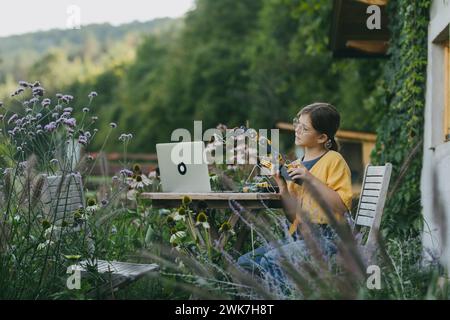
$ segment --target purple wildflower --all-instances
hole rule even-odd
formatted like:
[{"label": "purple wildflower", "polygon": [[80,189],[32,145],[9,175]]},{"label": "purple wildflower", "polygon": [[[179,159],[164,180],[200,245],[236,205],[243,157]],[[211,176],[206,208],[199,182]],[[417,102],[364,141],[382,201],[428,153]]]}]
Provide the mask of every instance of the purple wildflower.
[{"label": "purple wildflower", "polygon": [[35,97],[29,100],[30,104],[34,104],[40,101],[39,100],[39,99]]},{"label": "purple wildflower", "polygon": [[66,119],[64,122],[64,124],[68,126],[73,128],[74,127],[76,126],[76,119],[74,118],[69,118],[71,119]]},{"label": "purple wildflower", "polygon": [[0,103],[0,107],[3,107],[4,104],[1,100]]},{"label": "purple wildflower", "polygon": [[64,112],[72,113],[73,109],[74,108],[68,107],[66,108],[64,108],[63,111]]},{"label": "purple wildflower", "polygon": [[83,145],[87,145],[88,141],[87,142],[87,137],[82,135],[80,135],[78,140],[78,144],[79,143]]},{"label": "purple wildflower", "polygon": [[48,132],[52,132],[57,128],[57,124],[54,122],[50,122],[50,123],[44,126],[44,130]]},{"label": "purple wildflower", "polygon": [[91,99],[92,99],[98,95],[97,92],[93,91],[94,92],[92,92],[87,96]]},{"label": "purple wildflower", "polygon": [[132,139],[133,135],[131,133],[129,134],[121,134],[119,138],[118,137],[119,141],[124,141],[122,142],[128,141]]},{"label": "purple wildflower", "polygon": [[42,101],[42,105],[43,107],[47,107],[51,104],[51,100],[48,98],[47,98]]},{"label": "purple wildflower", "polygon": [[60,99],[63,97],[63,94],[59,93],[57,93],[56,96],[59,100]]},{"label": "purple wildflower", "polygon": [[73,100],[73,96],[69,95],[65,95],[61,98],[63,102],[68,103]]},{"label": "purple wildflower", "polygon": [[9,124],[13,121],[18,118],[18,115],[17,114],[13,114],[9,119],[7,123]]},{"label": "purple wildflower", "polygon": [[89,112],[89,108],[84,108],[81,110],[85,113]]},{"label": "purple wildflower", "polygon": [[12,97],[16,96],[22,93],[23,91],[24,93],[24,88],[18,88],[15,92],[11,94],[11,98]]},{"label": "purple wildflower", "polygon": [[35,87],[33,84],[32,94],[36,97],[37,96],[41,96],[41,97],[43,96],[45,91],[44,88],[43,88],[39,86]]},{"label": "purple wildflower", "polygon": [[91,117],[92,122],[94,122],[98,120],[98,117],[96,116],[92,116],[94,117]]},{"label": "purple wildflower", "polygon": [[133,172],[132,171],[127,169],[124,169],[120,171],[120,175],[127,177],[131,177],[133,174]]},{"label": "purple wildflower", "polygon": [[42,86],[41,85],[39,81],[35,81],[32,85],[34,89],[35,88]]},{"label": "purple wildflower", "polygon": [[28,82],[24,81],[19,81],[19,86],[26,88],[30,86],[30,84]]},{"label": "purple wildflower", "polygon": [[113,122],[111,124],[110,122],[110,127],[114,129],[117,128],[117,124]]}]

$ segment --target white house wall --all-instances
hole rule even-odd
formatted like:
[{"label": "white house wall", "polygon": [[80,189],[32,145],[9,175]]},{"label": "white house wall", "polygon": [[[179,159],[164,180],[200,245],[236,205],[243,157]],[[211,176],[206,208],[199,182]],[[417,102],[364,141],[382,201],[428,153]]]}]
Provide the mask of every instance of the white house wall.
[{"label": "white house wall", "polygon": [[[444,117],[445,94],[444,81],[445,77],[444,64],[444,47],[433,41],[450,25],[450,0],[434,0],[432,6],[430,14],[431,20],[428,35],[428,56],[426,102],[425,115],[424,152],[421,187],[424,223],[424,227],[422,239],[424,248],[424,257],[428,260],[434,257],[440,258],[444,265],[450,267],[450,142],[443,143],[444,125],[443,121]],[[433,170],[437,171],[435,184]],[[432,188],[436,185],[436,191]]]}]

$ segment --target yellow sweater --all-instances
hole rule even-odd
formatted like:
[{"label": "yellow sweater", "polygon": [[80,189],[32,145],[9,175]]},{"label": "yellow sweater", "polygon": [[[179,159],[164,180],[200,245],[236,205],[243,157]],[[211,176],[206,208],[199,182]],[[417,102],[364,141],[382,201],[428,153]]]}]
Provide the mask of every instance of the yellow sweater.
[{"label": "yellow sweater", "polygon": [[[330,188],[338,193],[349,212],[350,211],[352,202],[352,195],[351,172],[346,162],[340,153],[330,150],[311,168],[310,173],[324,183]],[[290,195],[298,199],[300,208],[307,212],[312,223],[319,224],[327,224],[328,220],[325,214],[317,202],[305,188],[289,180],[287,184]],[[295,232],[300,221],[297,217],[289,228],[289,232],[291,235]],[[342,215],[336,214],[336,218],[340,221],[342,221]]]}]

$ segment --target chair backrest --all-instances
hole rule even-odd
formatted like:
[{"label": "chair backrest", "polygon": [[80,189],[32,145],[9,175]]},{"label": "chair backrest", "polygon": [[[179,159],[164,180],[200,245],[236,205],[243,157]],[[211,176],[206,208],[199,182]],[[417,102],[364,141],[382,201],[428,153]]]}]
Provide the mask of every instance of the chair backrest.
[{"label": "chair backrest", "polygon": [[50,221],[56,225],[60,224],[64,221],[68,222],[72,221],[74,212],[80,208],[85,208],[85,200],[82,182],[80,175],[69,174],[64,176],[46,176],[43,192],[42,201],[44,205],[44,211]]},{"label": "chair backrest", "polygon": [[365,171],[358,207],[355,219],[355,226],[362,226],[369,227],[370,229],[366,244],[376,244],[376,233],[379,229],[384,207],[392,170],[392,165],[388,163],[383,166],[377,166],[367,165]]}]

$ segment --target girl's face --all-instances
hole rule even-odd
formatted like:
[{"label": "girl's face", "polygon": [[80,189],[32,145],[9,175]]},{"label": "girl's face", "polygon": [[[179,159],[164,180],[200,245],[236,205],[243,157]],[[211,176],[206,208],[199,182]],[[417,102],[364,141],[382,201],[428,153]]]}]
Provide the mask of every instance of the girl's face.
[{"label": "girl's face", "polygon": [[309,114],[302,114],[299,118],[295,118],[294,122],[295,136],[295,144],[302,147],[316,147],[324,144],[327,140],[327,136],[318,132],[313,128]]}]

